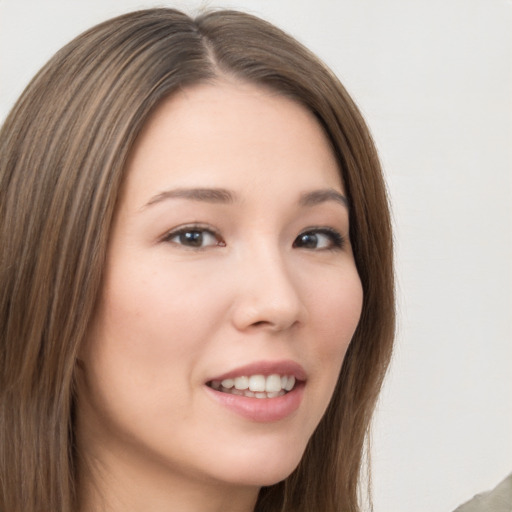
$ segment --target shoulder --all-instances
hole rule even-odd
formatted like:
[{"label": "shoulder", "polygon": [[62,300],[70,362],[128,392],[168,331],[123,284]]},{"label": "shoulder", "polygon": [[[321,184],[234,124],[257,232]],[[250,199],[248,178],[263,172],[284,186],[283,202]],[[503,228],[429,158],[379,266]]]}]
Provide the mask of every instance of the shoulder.
[{"label": "shoulder", "polygon": [[454,512],[512,512],[512,473],[493,489],[493,490],[479,494],[467,502],[457,508]]}]

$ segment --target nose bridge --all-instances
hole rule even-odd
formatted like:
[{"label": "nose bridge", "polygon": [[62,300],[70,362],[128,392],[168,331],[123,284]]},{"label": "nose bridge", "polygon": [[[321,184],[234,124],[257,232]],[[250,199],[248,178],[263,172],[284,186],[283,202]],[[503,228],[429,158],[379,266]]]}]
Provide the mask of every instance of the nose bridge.
[{"label": "nose bridge", "polygon": [[272,244],[268,242],[264,244],[260,243],[246,251],[240,257],[241,272],[234,317],[238,328],[245,328],[251,326],[265,326],[274,330],[283,330],[293,325],[299,320],[302,308],[300,294],[293,277],[288,256],[277,244]]}]

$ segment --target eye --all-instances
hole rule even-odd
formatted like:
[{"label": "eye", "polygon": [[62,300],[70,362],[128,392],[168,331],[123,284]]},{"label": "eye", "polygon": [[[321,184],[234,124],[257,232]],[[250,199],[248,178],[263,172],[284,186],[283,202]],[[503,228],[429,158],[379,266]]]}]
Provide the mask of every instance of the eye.
[{"label": "eye", "polygon": [[174,230],[168,233],[163,237],[162,241],[168,242],[189,248],[196,249],[200,249],[215,246],[225,247],[225,243],[217,233],[205,227],[197,226],[185,226]]},{"label": "eye", "polygon": [[330,250],[341,249],[344,244],[344,238],[339,232],[332,228],[313,228],[303,232],[294,240],[293,247],[314,250]]}]

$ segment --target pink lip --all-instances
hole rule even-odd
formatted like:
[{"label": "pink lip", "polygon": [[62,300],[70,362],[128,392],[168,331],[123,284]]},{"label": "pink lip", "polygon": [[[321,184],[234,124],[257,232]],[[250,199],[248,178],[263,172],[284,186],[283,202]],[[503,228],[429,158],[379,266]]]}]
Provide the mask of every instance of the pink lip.
[{"label": "pink lip", "polygon": [[240,376],[261,375],[267,376],[272,374],[287,375],[293,375],[298,381],[306,381],[306,373],[304,369],[301,365],[290,360],[284,361],[264,361],[252,363],[229,371],[221,375],[208,379],[208,383],[213,380],[219,381],[230,378],[235,378]]},{"label": "pink lip", "polygon": [[297,380],[294,389],[282,396],[273,398],[265,398],[261,399],[236,395],[218,391],[206,385],[204,386],[209,396],[229,410],[243,417],[256,422],[274,422],[285,419],[298,409],[302,401],[305,386],[306,372],[300,365],[292,361],[282,361],[276,362],[264,361],[262,362],[254,363],[234,369],[208,380],[207,382],[214,380],[219,381],[240,376],[280,374],[278,375],[293,375]]}]

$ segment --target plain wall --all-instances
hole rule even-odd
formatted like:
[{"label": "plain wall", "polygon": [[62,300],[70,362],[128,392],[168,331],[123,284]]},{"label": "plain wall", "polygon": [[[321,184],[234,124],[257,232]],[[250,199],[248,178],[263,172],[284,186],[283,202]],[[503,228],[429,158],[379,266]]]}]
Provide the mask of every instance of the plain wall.
[{"label": "plain wall", "polygon": [[107,18],[137,8],[170,5],[195,13],[198,7],[237,7],[269,19],[305,43],[334,69],[361,108],[373,132],[383,162],[394,212],[399,301],[399,328],[395,353],[374,426],[372,454],[375,512],[418,512],[449,511],[476,493],[492,487],[512,470],[512,156],[512,2],[505,0],[274,0],[206,2],[161,2],[126,0],[0,0],[0,116],[2,120],[30,78],[57,49],[83,30]]}]

